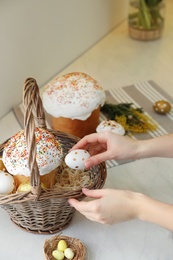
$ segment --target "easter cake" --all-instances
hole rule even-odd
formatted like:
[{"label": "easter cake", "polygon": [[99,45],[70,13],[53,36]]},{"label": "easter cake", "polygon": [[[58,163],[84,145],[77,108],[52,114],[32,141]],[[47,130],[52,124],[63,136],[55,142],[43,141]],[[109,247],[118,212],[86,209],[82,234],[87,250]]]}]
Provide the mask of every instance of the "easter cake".
[{"label": "easter cake", "polygon": [[[38,166],[41,182],[45,188],[52,188],[55,183],[56,169],[60,165],[62,157],[62,152],[61,147],[58,141],[54,137],[51,133],[44,129],[36,127],[35,131],[36,145],[37,152],[36,159]],[[11,138],[9,140],[6,144],[4,148],[3,155],[3,162],[8,172],[13,175],[17,188],[22,184],[28,185],[30,177],[30,170],[28,166],[28,152],[26,144],[26,139],[24,134],[24,130],[21,130]]]},{"label": "easter cake", "polygon": [[98,82],[90,76],[84,73],[78,72],[73,72],[55,78],[54,80],[47,85],[43,93],[42,99],[44,108],[48,114],[52,116],[52,125],[53,129],[68,133],[81,138],[86,135],[95,132],[97,126],[99,122],[100,108],[104,104],[105,100],[105,94],[102,88]]}]

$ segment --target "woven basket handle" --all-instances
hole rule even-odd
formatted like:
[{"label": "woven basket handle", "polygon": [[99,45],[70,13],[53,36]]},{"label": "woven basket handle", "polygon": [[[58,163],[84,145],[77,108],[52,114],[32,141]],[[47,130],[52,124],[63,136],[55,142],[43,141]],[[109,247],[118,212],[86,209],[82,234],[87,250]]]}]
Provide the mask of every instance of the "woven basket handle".
[{"label": "woven basket handle", "polygon": [[46,128],[44,109],[43,108],[42,101],[39,94],[39,89],[36,80],[32,78],[27,78],[24,84],[23,95],[24,117],[24,131],[26,139],[26,143],[28,151],[28,164],[30,171],[31,176],[30,180],[31,188],[31,192],[35,195],[39,196],[41,193],[41,185],[39,171],[38,166],[36,160],[36,149],[35,128],[37,126],[42,128]]}]

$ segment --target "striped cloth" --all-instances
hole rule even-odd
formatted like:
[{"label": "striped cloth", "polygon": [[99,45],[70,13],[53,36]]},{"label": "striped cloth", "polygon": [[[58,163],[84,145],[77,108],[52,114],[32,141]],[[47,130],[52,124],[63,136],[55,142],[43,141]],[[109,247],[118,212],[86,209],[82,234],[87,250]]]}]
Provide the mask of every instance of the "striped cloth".
[{"label": "striped cloth", "polygon": [[[157,130],[141,134],[131,134],[130,137],[137,139],[147,139],[152,138],[173,132],[173,98],[168,95],[164,90],[153,81],[145,81],[147,82],[138,83],[134,85],[127,86],[119,88],[107,90],[105,91],[106,95],[106,102],[115,104],[122,103],[133,103],[137,107],[142,107],[145,113],[154,123],[158,125]],[[169,102],[172,106],[171,110],[168,114],[164,115],[157,114],[153,109],[153,104],[159,100],[165,100]],[[22,129],[23,127],[23,113],[24,113],[22,104],[21,104],[13,109],[15,115]],[[130,162],[130,160],[121,160],[117,161],[113,160],[106,161],[107,168],[111,168],[124,163]],[[51,116],[46,113],[46,117],[47,123],[48,128],[51,128]],[[102,113],[100,116],[100,121],[105,120],[105,117]]]}]

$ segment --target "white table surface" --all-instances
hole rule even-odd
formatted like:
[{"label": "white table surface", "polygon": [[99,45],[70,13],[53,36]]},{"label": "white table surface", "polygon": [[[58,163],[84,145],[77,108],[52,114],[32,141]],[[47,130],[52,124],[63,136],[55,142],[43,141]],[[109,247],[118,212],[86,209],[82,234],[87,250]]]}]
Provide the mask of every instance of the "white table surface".
[{"label": "white table surface", "polygon": [[[62,71],[61,74],[74,71],[82,71],[89,74],[99,81],[105,89],[127,85],[152,79],[168,92],[173,97],[173,21],[172,17],[173,9],[173,1],[167,0],[167,11],[165,31],[162,39],[150,42],[141,42],[129,38],[127,31],[127,22],[125,21],[96,45]],[[159,226],[153,224],[135,220],[111,226],[103,225],[88,220],[83,216],[76,212],[71,223],[67,228],[63,230],[63,234],[81,239],[87,248],[88,255],[88,259],[93,260],[113,259],[122,260],[173,260],[173,233]],[[154,158],[140,160],[109,169],[105,187],[123,189],[128,189],[140,192],[157,199],[169,203],[173,203],[173,166],[172,159],[163,159]],[[0,208],[0,259],[5,260],[9,260],[13,259],[20,260],[39,260],[44,259],[43,250],[44,240],[54,235],[40,235],[32,234],[22,230],[13,224],[4,210]],[[9,113],[7,116],[0,120],[0,143],[21,129],[14,119],[13,114]]]}]

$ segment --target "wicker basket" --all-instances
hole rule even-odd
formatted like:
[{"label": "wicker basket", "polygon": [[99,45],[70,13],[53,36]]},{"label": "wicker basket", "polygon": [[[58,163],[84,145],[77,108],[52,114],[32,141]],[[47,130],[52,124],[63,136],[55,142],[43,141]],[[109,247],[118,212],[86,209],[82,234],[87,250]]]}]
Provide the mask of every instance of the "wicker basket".
[{"label": "wicker basket", "polygon": [[[44,244],[44,250],[45,260],[55,260],[55,259],[52,255],[52,251],[56,249],[59,241],[61,240],[65,240],[67,244],[67,246],[71,248],[74,253],[74,256],[73,260],[82,260],[86,259],[86,249],[84,245],[79,239],[71,237],[65,236],[55,236],[50,239],[47,239]],[[64,260],[68,259],[66,258],[64,258]]]},{"label": "wicker basket", "polygon": [[[25,192],[15,193],[8,195],[0,195],[0,206],[6,210],[13,222],[23,229],[33,233],[53,233],[58,232],[67,226],[70,222],[73,216],[75,209],[69,205],[68,200],[69,197],[80,199],[84,197],[82,190],[82,185],[78,189],[64,190],[55,189],[42,190],[40,182],[40,177],[36,160],[35,126],[46,128],[44,111],[39,93],[39,89],[35,79],[29,78],[25,81],[24,88],[23,100],[25,111],[24,127],[28,151],[28,162],[31,173],[30,183],[31,185],[31,192]],[[90,177],[92,180],[92,184],[87,187],[91,189],[98,189],[102,188],[105,182],[107,173],[105,163],[102,163],[90,169]],[[59,141],[62,145],[64,156],[72,146],[79,140],[78,138],[62,132],[49,130]],[[7,140],[0,147],[0,155],[2,156],[4,146]]]}]

